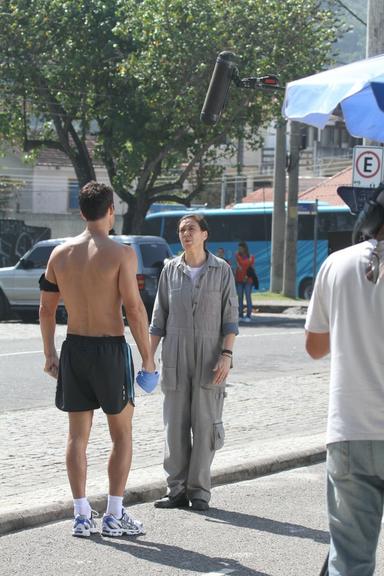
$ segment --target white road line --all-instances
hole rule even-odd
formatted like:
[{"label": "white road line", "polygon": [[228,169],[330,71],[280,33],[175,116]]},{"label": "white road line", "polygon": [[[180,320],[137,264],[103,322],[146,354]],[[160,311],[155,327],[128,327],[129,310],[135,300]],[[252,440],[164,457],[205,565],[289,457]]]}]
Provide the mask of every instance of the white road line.
[{"label": "white road line", "polygon": [[228,575],[233,573],[237,571],[236,569],[230,568],[222,568],[221,570],[212,572],[203,573],[202,576],[217,576]]},{"label": "white road line", "polygon": [[[9,357],[23,355],[43,354],[43,350],[38,350],[36,351],[24,351],[9,353],[4,353],[0,354],[0,358],[5,357]],[[132,343],[133,344],[129,343],[130,347],[136,347],[136,344]]]},{"label": "white road line", "polygon": [[241,334],[236,337],[236,341],[239,338],[254,338],[272,336],[283,336],[287,335],[287,336],[300,334],[304,335],[304,330],[299,330],[295,331],[273,332],[262,333],[252,334]]},{"label": "white road line", "polygon": [[[236,339],[243,338],[253,338],[281,336],[304,335],[304,330],[297,330],[299,331],[271,332],[252,334],[242,334],[238,335]],[[7,357],[19,356],[24,355],[43,354],[43,350],[37,350],[35,351],[24,351],[9,353],[4,353],[0,354],[0,358]],[[136,347],[136,343],[128,343],[132,347]]]},{"label": "white road line", "polygon": [[0,354],[0,358],[3,357],[8,357],[22,355],[37,354],[41,354],[44,352],[41,350],[37,351],[26,351],[10,353]]},{"label": "white road line", "polygon": [[231,574],[236,571],[236,569],[226,568],[221,569],[223,570],[212,572],[202,573],[202,576],[220,576],[227,575]]}]

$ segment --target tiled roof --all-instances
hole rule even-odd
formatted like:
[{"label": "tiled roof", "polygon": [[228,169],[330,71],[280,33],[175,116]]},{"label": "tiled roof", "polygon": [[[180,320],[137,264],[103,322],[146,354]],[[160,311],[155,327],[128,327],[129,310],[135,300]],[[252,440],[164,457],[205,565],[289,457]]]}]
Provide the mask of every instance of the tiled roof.
[{"label": "tiled roof", "polygon": [[[72,163],[66,154],[59,150],[51,148],[42,148],[39,155],[37,162],[37,166],[47,166],[72,167]],[[87,146],[93,160],[94,167],[103,167],[104,165],[100,160],[94,158],[94,153],[96,142],[95,138],[87,139]]]},{"label": "tiled roof", "polygon": [[[299,199],[304,201],[315,200],[326,202],[332,205],[344,205],[344,203],[337,194],[337,190],[338,186],[349,186],[352,182],[352,166],[345,169],[333,176],[328,178],[305,178],[299,179]],[[243,198],[242,202],[273,202],[273,187],[261,187]]]},{"label": "tiled roof", "polygon": [[337,188],[340,186],[351,186],[352,182],[352,167],[348,167],[335,175],[325,180],[320,184],[308,189],[299,195],[299,200],[314,200],[318,199],[320,201],[326,202],[332,205],[344,205],[343,201],[337,194]]}]

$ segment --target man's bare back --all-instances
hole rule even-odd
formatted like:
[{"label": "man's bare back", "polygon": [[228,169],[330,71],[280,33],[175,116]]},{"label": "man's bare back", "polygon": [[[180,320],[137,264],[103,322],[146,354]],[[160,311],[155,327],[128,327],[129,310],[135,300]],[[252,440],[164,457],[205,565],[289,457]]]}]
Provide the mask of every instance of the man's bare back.
[{"label": "man's bare back", "polygon": [[51,257],[46,275],[48,281],[54,282],[58,285],[68,313],[68,333],[89,336],[115,336],[124,334],[124,324],[121,310],[123,297],[127,300],[137,297],[136,270],[136,257],[132,248],[121,245],[106,236],[93,234],[86,231],[80,235],[57,247]]},{"label": "man's bare back", "polygon": [[121,245],[109,238],[104,227],[97,224],[88,223],[87,229],[80,235],[55,248],[50,257],[45,276],[48,281],[58,286],[59,293],[42,292],[40,311],[40,321],[46,359],[46,371],[56,379],[58,368],[58,359],[54,344],[54,336],[55,324],[53,320],[59,299],[62,298],[68,313],[68,334],[83,336],[122,336],[124,332],[124,323],[122,313],[122,303],[124,306],[130,329],[142,358],[142,368],[149,372],[155,371],[155,366],[149,345],[147,314],[139,292],[136,278],[137,268],[137,260],[135,252],[131,247]]}]

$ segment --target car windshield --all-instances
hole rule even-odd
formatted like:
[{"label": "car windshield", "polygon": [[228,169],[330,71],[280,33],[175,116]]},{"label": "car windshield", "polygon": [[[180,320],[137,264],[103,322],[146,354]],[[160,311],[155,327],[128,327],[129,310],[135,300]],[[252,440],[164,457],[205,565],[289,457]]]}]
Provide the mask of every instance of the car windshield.
[{"label": "car windshield", "polygon": [[29,262],[33,264],[32,268],[45,268],[49,259],[50,255],[55,247],[55,245],[48,245],[44,246],[38,246],[34,248],[28,253],[24,255],[22,259]]}]

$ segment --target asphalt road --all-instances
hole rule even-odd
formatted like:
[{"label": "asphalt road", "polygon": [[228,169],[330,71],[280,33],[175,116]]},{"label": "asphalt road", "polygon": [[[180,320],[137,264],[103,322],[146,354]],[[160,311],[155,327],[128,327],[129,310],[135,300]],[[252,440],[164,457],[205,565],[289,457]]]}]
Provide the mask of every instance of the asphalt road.
[{"label": "asphalt road", "polygon": [[[131,574],[138,576],[222,576],[318,576],[328,550],[328,538],[325,498],[325,475],[324,464],[281,473],[250,481],[218,487],[213,490],[214,506],[208,513],[194,513],[186,510],[160,511],[154,508],[152,502],[130,507],[129,512],[144,522],[147,535],[135,538],[123,537],[115,539],[106,538],[96,535],[91,539],[82,540],[71,537],[71,521],[64,521],[0,537],[0,576],[18,576],[26,573],[30,576],[74,576],[89,574],[124,576]],[[384,555],[381,541],[378,553],[376,576],[384,576]]]},{"label": "asphalt road", "polygon": [[[248,378],[264,380],[272,379],[286,373],[303,375],[325,373],[329,368],[329,359],[314,362],[304,351],[304,315],[276,314],[259,314],[254,317],[254,323],[240,326],[240,333],[236,340],[234,359],[234,368],[231,373],[231,379],[241,381]],[[55,382],[45,375],[42,370],[44,362],[39,326],[35,324],[24,324],[12,322],[2,322],[0,326],[0,412],[15,410],[52,406],[54,401]],[[57,344],[59,348],[65,336],[67,326],[57,326]],[[140,366],[139,357],[131,335],[127,329],[127,339],[132,344],[135,365]]]}]

